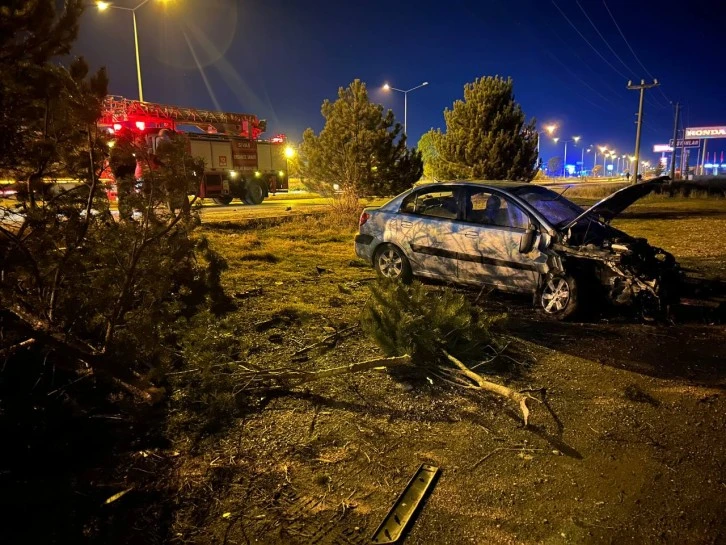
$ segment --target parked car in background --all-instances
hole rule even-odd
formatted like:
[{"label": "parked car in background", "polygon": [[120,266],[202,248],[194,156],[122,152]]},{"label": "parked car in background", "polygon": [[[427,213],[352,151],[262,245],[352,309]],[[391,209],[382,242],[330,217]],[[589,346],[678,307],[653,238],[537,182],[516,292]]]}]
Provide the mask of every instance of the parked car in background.
[{"label": "parked car in background", "polygon": [[513,182],[477,182],[467,181],[435,183],[417,187],[398,196],[379,208],[368,208],[362,213],[355,248],[357,255],[366,260],[384,277],[409,281],[416,276],[478,286],[486,285],[500,290],[533,294],[538,306],[547,314],[560,318],[572,316],[584,305],[609,301],[617,305],[637,305],[647,314],[663,311],[677,301],[681,273],[672,254],[610,226],[610,221],[632,203],[653,191],[668,179],[664,177],[621,189],[585,210],[552,190],[534,184]]}]

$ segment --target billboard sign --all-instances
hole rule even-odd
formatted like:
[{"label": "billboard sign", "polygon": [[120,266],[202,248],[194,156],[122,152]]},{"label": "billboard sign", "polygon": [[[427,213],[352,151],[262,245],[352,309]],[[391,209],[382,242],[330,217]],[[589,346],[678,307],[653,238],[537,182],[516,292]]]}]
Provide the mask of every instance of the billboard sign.
[{"label": "billboard sign", "polygon": [[[675,147],[680,148],[684,147],[689,148],[693,147],[694,148],[700,146],[700,139],[678,139]],[[673,147],[673,139],[669,139],[669,146]]]},{"label": "billboard sign", "polygon": [[711,127],[703,127],[685,128],[685,139],[693,139],[726,138],[726,126],[715,126]]},{"label": "billboard sign", "polygon": [[671,152],[673,151],[673,147],[671,145],[661,144],[657,144],[653,146],[653,152],[656,153]]}]

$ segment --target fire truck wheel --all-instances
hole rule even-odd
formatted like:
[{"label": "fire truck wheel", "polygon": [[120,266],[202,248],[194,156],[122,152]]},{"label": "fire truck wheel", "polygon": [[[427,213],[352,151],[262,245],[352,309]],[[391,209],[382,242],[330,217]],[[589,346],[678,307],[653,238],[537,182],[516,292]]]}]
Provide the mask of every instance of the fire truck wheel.
[{"label": "fire truck wheel", "polygon": [[219,196],[221,197],[217,197],[213,198],[213,200],[216,204],[221,205],[228,205],[232,202],[232,197],[230,196]]},{"label": "fire truck wheel", "polygon": [[259,183],[253,182],[247,186],[245,197],[244,199],[247,204],[253,205],[257,205],[263,202],[264,196],[264,191],[262,187]]}]

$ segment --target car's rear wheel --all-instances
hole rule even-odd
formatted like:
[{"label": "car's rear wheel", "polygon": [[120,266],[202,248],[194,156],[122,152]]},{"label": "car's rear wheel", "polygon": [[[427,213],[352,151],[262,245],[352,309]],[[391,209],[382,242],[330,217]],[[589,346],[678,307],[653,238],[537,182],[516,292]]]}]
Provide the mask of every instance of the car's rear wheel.
[{"label": "car's rear wheel", "polygon": [[405,283],[411,282],[412,276],[411,265],[401,249],[391,244],[383,244],[376,252],[374,258],[374,266],[379,275],[385,278],[403,281]]},{"label": "car's rear wheel", "polygon": [[578,311],[578,288],[577,283],[571,275],[564,275],[553,275],[546,278],[538,297],[540,307],[546,314],[561,320],[571,317]]}]

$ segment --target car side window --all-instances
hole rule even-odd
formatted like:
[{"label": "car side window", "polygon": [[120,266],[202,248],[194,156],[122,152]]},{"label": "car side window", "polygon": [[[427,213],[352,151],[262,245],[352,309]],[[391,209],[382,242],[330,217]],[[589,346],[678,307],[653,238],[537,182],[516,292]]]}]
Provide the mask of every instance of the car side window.
[{"label": "car side window", "polygon": [[477,224],[524,229],[528,227],[529,223],[529,219],[527,215],[520,207],[504,198],[484,190],[475,190],[469,192],[465,200],[466,220]]},{"label": "car side window", "polygon": [[450,189],[442,190],[438,188],[432,188],[431,190],[415,192],[406,197],[402,203],[401,210],[403,212],[426,216],[436,217],[450,219],[456,219],[458,216],[458,207],[455,189]]}]

